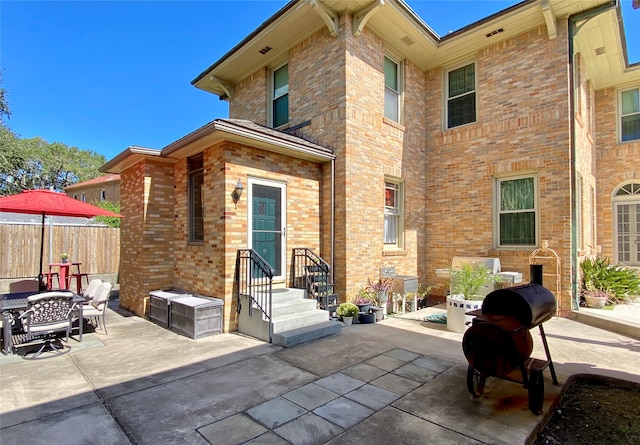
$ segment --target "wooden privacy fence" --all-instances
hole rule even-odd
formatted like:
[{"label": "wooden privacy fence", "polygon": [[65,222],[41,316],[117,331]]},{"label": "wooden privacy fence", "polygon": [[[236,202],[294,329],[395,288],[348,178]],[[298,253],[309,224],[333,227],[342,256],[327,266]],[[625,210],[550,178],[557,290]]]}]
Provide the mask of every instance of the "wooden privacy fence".
[{"label": "wooden privacy fence", "polygon": [[[49,262],[61,262],[61,254],[66,252],[69,256],[69,262],[81,262],[82,271],[91,274],[103,274],[118,273],[120,258],[120,229],[100,226],[50,226],[46,224],[44,230],[43,272],[47,271]],[[39,266],[42,226],[30,224],[0,224],[0,279],[7,278],[18,278],[37,277],[39,270]]]}]

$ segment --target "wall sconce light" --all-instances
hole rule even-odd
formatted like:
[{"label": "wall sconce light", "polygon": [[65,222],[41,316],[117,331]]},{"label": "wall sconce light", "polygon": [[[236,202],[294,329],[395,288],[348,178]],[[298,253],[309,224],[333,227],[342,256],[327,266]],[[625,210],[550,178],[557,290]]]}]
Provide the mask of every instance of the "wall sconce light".
[{"label": "wall sconce light", "polygon": [[240,199],[241,196],[243,191],[243,187],[241,182],[239,179],[234,189],[231,194],[232,199],[237,209],[237,204]]}]

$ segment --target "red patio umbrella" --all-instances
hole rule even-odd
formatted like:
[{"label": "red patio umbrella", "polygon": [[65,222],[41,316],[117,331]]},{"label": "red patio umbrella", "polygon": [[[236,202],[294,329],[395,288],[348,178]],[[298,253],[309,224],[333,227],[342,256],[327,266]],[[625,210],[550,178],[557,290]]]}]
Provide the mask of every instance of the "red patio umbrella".
[{"label": "red patio umbrella", "polygon": [[42,267],[45,220],[45,215],[56,216],[84,217],[88,218],[96,216],[122,217],[122,215],[73,199],[62,193],[44,189],[37,190],[28,190],[15,195],[0,197],[0,211],[7,212],[29,214],[42,214],[40,269],[38,277],[40,284],[40,289],[44,290]]}]

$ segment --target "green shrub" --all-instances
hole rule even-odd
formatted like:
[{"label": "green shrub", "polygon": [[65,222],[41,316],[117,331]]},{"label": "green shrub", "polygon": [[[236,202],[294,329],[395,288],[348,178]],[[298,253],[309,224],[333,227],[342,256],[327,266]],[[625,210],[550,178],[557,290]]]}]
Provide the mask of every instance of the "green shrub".
[{"label": "green shrub", "polygon": [[580,265],[582,273],[582,290],[599,290],[606,291],[612,295],[609,301],[613,303],[624,302],[637,297],[640,293],[640,278],[636,269],[619,265],[612,265],[608,258],[595,257],[591,259],[587,258]]},{"label": "green shrub", "polygon": [[340,304],[337,310],[337,315],[341,317],[355,317],[359,312],[359,307],[352,303],[343,303],[341,304]]}]

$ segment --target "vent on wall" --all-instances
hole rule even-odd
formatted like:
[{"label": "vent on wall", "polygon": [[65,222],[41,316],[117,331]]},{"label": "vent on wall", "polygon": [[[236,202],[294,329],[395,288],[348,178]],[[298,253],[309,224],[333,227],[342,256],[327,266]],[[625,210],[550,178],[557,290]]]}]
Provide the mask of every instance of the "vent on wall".
[{"label": "vent on wall", "polygon": [[489,38],[499,33],[501,33],[505,30],[503,28],[499,28],[499,29],[494,30],[486,34],[486,37]]},{"label": "vent on wall", "polygon": [[269,46],[265,46],[265,47],[258,51],[263,55],[266,54],[268,52],[273,48]]}]

